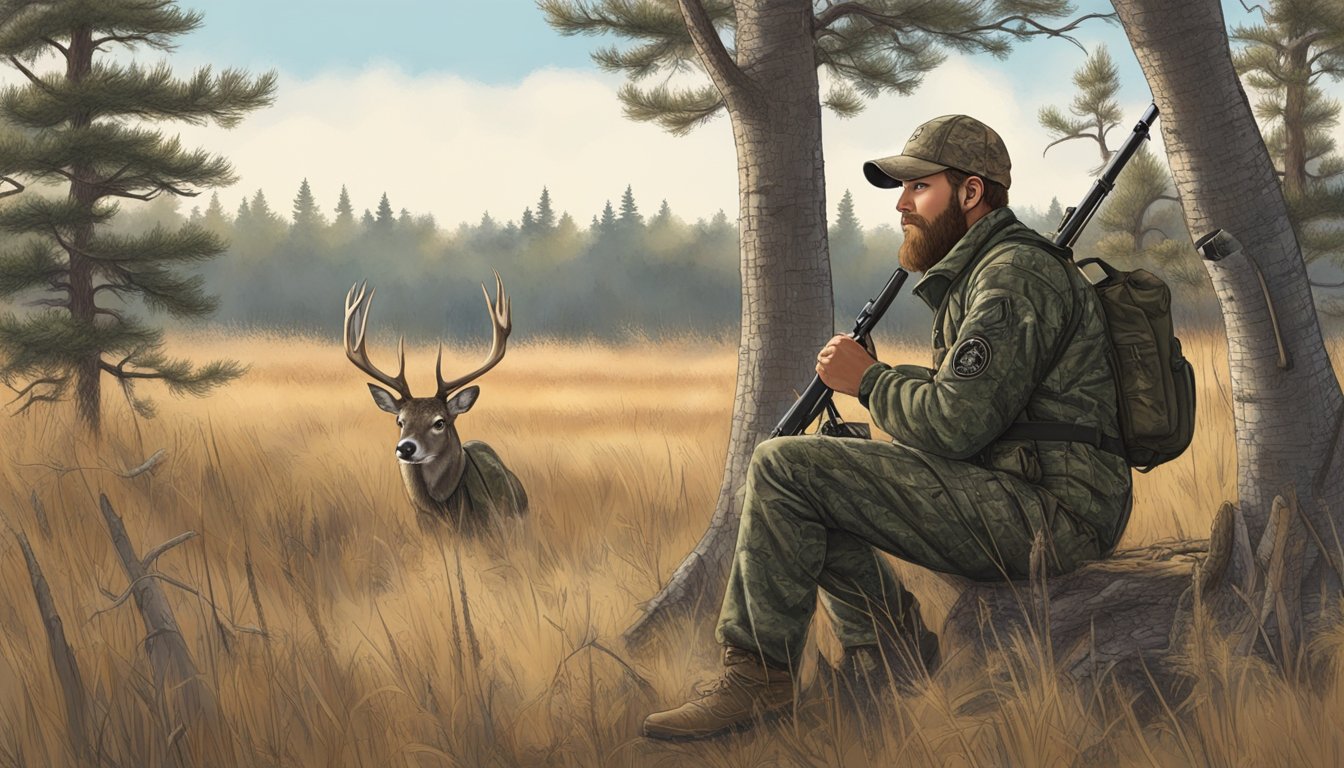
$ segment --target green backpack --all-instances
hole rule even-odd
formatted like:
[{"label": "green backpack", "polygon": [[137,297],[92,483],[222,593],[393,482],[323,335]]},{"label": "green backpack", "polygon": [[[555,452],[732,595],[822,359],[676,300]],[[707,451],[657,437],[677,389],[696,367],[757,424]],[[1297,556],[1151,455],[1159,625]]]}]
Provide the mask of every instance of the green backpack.
[{"label": "green backpack", "polygon": [[[1182,354],[1181,345],[1173,330],[1170,289],[1162,280],[1146,270],[1120,271],[1096,257],[1073,262],[1071,249],[1056,244],[1037,233],[1030,231],[991,239],[987,252],[1003,242],[1027,242],[1055,254],[1069,271],[1072,284],[1074,272],[1094,290],[1103,312],[1109,342],[1107,352],[1117,392],[1120,440],[1107,437],[1094,426],[1048,422],[1019,422],[1010,426],[999,439],[1083,441],[1125,458],[1128,464],[1143,473],[1182,454],[1193,438],[1196,401],[1193,368]],[[1047,370],[1053,368],[1074,336],[1081,319],[1076,303],[1067,329],[1058,342]],[[1095,263],[1106,275],[1093,284],[1081,269]]]},{"label": "green backpack", "polygon": [[1181,345],[1173,330],[1170,289],[1162,280],[1145,270],[1120,271],[1096,257],[1076,262],[1079,269],[1093,263],[1102,269],[1106,276],[1092,285],[1102,307],[1110,343],[1109,355],[1117,387],[1119,424],[1124,456],[1130,465],[1143,473],[1182,454],[1193,438],[1196,398],[1193,368],[1182,353]]}]

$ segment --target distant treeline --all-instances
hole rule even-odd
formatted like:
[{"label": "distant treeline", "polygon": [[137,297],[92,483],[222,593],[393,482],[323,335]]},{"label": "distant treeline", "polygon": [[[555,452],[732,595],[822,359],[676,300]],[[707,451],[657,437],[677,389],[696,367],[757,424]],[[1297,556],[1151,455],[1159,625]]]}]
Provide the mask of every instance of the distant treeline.
[{"label": "distant treeline", "polygon": [[[737,224],[721,211],[707,220],[685,221],[663,200],[652,215],[645,215],[631,188],[583,224],[558,209],[544,187],[535,205],[504,221],[486,212],[475,221],[445,230],[430,216],[395,210],[385,194],[375,211],[354,212],[345,188],[328,216],[305,181],[293,198],[288,217],[279,214],[260,189],[230,215],[216,196],[184,215],[172,198],[121,213],[111,226],[127,232],[194,221],[225,237],[230,251],[200,268],[208,291],[220,297],[212,325],[293,329],[336,338],[341,327],[344,296],[352,284],[366,279],[377,291],[369,330],[378,336],[401,332],[412,338],[480,339],[488,335],[489,324],[479,286],[483,282],[493,291],[492,270],[498,270],[512,299],[515,338],[546,336],[616,339],[633,334],[654,336],[690,333],[736,338],[740,314],[740,286]],[[855,217],[850,193],[843,193],[831,222],[830,240],[837,327],[848,330],[856,313],[892,273],[902,236],[886,222],[866,229]],[[908,294],[909,285],[884,324],[886,331],[926,339],[931,316],[927,307]],[[1048,233],[1058,222],[1058,206],[1048,212],[1013,206],[1028,225]]]}]

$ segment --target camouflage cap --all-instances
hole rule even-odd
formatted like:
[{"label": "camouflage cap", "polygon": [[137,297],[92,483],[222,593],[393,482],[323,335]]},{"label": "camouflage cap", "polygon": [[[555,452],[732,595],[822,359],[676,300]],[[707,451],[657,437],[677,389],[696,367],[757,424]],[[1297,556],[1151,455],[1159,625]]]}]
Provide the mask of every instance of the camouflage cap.
[{"label": "camouflage cap", "polygon": [[1006,188],[1010,186],[1010,159],[1006,146],[995,131],[976,119],[965,115],[945,115],[931,120],[916,128],[904,147],[902,154],[866,162],[863,167],[864,175],[873,185],[883,188],[899,187],[903,181],[924,177],[951,168],[1001,184]]}]

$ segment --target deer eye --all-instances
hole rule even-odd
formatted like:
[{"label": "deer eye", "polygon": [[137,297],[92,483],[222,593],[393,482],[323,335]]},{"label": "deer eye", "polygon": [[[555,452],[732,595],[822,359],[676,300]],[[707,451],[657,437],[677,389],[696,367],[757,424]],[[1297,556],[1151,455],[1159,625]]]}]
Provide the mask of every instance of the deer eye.
[{"label": "deer eye", "polygon": [[396,421],[396,423],[398,427],[402,427],[403,426],[403,422],[402,418],[398,417]]},{"label": "deer eye", "polygon": [[441,418],[436,420],[433,424],[433,428],[436,430],[442,430],[445,428],[446,424],[444,419]]}]

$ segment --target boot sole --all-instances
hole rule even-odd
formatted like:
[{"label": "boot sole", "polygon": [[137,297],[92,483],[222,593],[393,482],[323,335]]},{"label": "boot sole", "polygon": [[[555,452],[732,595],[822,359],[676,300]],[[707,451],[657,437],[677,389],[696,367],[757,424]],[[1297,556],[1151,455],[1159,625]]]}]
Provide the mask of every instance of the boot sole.
[{"label": "boot sole", "polygon": [[706,740],[747,731],[758,725],[767,725],[791,715],[792,706],[785,708],[764,713],[744,722],[727,726],[708,733],[660,732],[651,732],[645,727],[641,727],[641,734],[646,738],[660,741],[681,743]]}]

